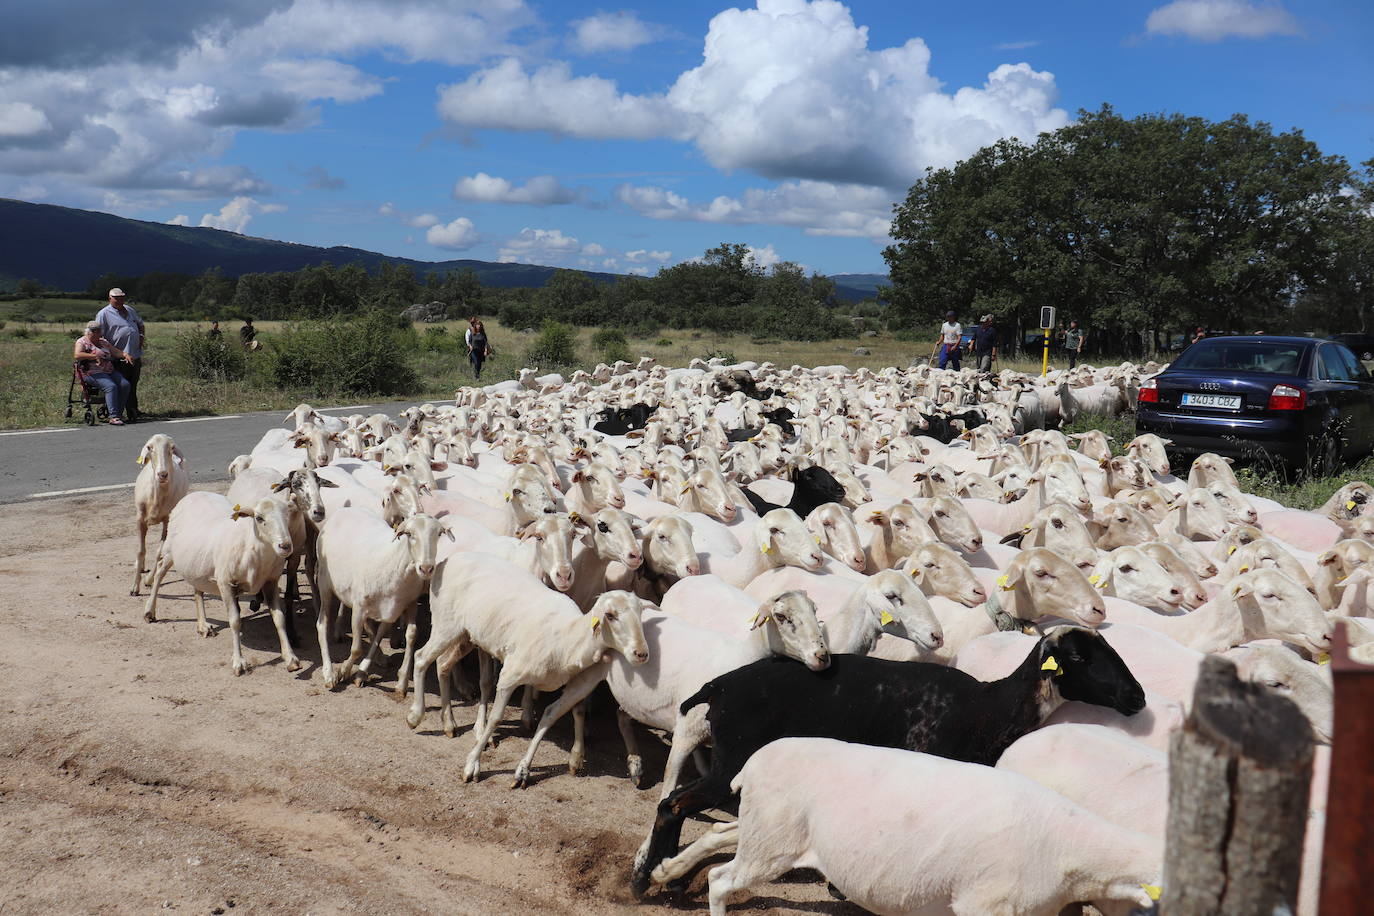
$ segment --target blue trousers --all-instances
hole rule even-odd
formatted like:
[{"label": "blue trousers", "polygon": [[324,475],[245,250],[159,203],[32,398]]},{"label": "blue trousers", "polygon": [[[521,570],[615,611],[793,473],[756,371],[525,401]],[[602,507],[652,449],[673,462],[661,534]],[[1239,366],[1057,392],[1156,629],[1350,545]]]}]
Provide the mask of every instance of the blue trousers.
[{"label": "blue trousers", "polygon": [[938,364],[940,369],[945,369],[948,362],[956,372],[960,367],[961,353],[959,345],[942,344],[939,355],[939,360]]},{"label": "blue trousers", "polygon": [[122,417],[125,404],[130,388],[129,382],[120,374],[88,373],[86,379],[100,388],[104,394],[108,414],[110,418]]}]

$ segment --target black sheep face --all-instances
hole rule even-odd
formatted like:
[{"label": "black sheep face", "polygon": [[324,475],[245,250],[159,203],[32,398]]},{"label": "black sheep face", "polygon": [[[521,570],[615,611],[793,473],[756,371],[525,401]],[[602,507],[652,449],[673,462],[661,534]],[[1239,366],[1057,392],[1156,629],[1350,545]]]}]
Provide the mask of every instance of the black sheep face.
[{"label": "black sheep face", "polygon": [[1083,628],[1063,627],[1051,632],[1041,641],[1042,671],[1063,698],[1111,708],[1125,715],[1133,715],[1145,707],[1144,690],[1121,658],[1100,634]]}]

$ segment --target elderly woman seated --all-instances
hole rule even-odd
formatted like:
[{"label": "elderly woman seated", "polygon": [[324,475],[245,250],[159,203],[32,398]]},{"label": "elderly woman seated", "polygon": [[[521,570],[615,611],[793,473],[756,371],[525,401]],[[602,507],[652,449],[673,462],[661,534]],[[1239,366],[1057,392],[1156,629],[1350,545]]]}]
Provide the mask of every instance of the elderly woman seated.
[{"label": "elderly woman seated", "polygon": [[132,364],[132,358],[102,336],[99,323],[93,320],[87,323],[84,335],[75,342],[73,354],[85,380],[99,387],[104,393],[110,425],[125,425],[122,415],[129,390],[129,382],[114,369],[113,359],[121,359]]}]

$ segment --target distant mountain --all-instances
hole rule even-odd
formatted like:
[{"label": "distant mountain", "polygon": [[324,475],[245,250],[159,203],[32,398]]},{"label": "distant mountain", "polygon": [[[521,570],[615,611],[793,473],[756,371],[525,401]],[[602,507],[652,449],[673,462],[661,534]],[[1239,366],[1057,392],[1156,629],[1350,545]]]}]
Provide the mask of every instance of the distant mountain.
[{"label": "distant mountain", "polygon": [[[65,290],[83,290],[91,280],[105,273],[140,275],[156,271],[195,274],[217,267],[227,276],[295,270],[328,262],[337,266],[359,262],[373,273],[385,262],[409,265],[421,279],[429,273],[471,269],[486,287],[542,286],[557,268],[544,266],[463,259],[437,262],[419,261],[343,246],[326,248],[252,237],[217,229],[179,226],[129,219],[104,213],[0,198],[0,289],[13,288],[21,278],[33,278],[47,286]],[[883,275],[854,274],[834,277],[840,298],[853,302],[870,296],[875,282],[887,282]],[[621,275],[587,271],[588,276],[600,282],[613,283]]]}]

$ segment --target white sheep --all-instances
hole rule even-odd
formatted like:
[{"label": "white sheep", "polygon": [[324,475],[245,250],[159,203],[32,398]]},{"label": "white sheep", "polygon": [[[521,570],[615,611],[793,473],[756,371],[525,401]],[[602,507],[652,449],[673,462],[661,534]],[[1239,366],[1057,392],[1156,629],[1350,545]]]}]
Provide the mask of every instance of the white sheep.
[{"label": "white sheep", "polygon": [[287,506],[274,499],[263,499],[249,509],[231,504],[223,495],[200,491],[185,496],[173,510],[168,523],[168,534],[159,551],[144,616],[146,622],[155,622],[157,598],[163,578],[174,566],[192,587],[197,614],[197,633],[203,637],[210,635],[204,609],[204,592],[219,592],[227,611],[233,640],[231,665],[236,676],[247,670],[241,651],[239,596],[261,592],[268,603],[279,638],[281,654],[291,672],[302,665],[291,648],[285,628],[285,615],[275,585],[293,548]]},{"label": "white sheep", "polygon": [[[578,705],[606,675],[605,655],[613,650],[640,664],[648,660],[641,620],[644,603],[636,596],[623,591],[606,592],[597,600],[590,614],[584,616],[569,597],[550,591],[535,576],[501,559],[481,554],[457,554],[441,564],[430,583],[431,637],[416,654],[414,673],[415,697],[406,722],[412,728],[418,727],[424,712],[423,680],[426,669],[438,660],[442,715],[452,718],[448,705],[448,671],[472,648],[483,650],[482,701],[478,711],[475,744],[464,765],[463,780],[470,781],[477,777],[482,753],[516,689],[526,684],[544,692],[563,688],[562,695],[545,709],[526,753],[516,768],[512,788],[526,785],[534,752],[550,726],[568,710]],[[569,767],[577,773],[584,763],[584,717],[575,715],[575,744]],[[485,657],[502,662],[491,708],[490,662]]]},{"label": "white sheep", "polygon": [[[380,642],[398,620],[405,619],[405,658],[396,684],[399,695],[404,698],[414,651],[415,606],[435,569],[438,539],[443,534],[453,537],[437,520],[420,513],[391,526],[364,508],[338,509],[318,538],[318,599],[317,628],[325,687],[330,688],[347,681],[362,655],[363,621],[369,619],[379,623],[365,658],[358,667],[365,680]],[[351,608],[353,643],[348,657],[335,672],[328,647],[327,624],[337,602]]]},{"label": "white sheep", "polygon": [[135,482],[134,497],[139,544],[135,565],[134,579],[130,594],[138,596],[146,561],[146,535],[150,526],[162,523],[160,543],[166,540],[169,516],[176,505],[186,494],[189,486],[189,476],[185,468],[185,458],[171,438],[163,434],[155,434],[146,441],[135,461],[142,467]]},{"label": "white sheep", "polygon": [[[773,879],[796,867],[815,868],[853,904],[878,913],[949,913],[960,916],[1013,913],[1023,916],[1054,916],[1072,902],[1152,904],[1149,886],[1159,883],[1163,860],[1157,839],[1117,826],[1019,774],[902,750],[864,746],[820,738],[784,738],[756,751],[730,785],[741,796],[737,826],[719,825],[700,843],[715,848],[738,844],[733,860],[708,872],[711,916],[724,916],[727,895]],[[1015,862],[1014,881],[1006,875],[1005,862]]]}]

